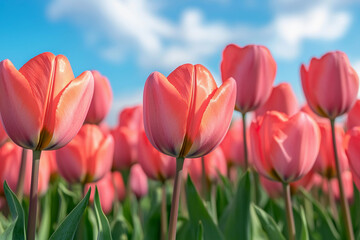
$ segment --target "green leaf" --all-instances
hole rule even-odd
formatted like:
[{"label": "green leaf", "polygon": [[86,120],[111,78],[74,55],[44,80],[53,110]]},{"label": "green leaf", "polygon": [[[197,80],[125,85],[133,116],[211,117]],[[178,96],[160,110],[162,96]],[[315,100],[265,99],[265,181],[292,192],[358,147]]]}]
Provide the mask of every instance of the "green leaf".
[{"label": "green leaf", "polygon": [[218,228],[215,224],[211,216],[206,208],[203,203],[193,183],[189,176],[186,184],[186,197],[189,215],[189,220],[185,221],[181,229],[177,234],[177,239],[196,239],[197,237],[199,222],[202,221],[203,231],[203,240],[220,240],[224,239],[222,234]]},{"label": "green leaf", "polygon": [[94,200],[95,212],[97,220],[98,226],[98,240],[111,240],[112,238],[111,231],[108,220],[102,210],[101,206],[98,191],[96,186],[95,189],[95,193]]},{"label": "green leaf", "polygon": [[301,189],[300,190],[300,191],[304,196],[306,198],[313,204],[314,214],[314,220],[316,227],[316,231],[311,233],[311,238],[314,239],[322,239],[331,240],[340,239],[340,236],[335,227],[334,224],[331,219],[326,210],[314,199],[313,199],[311,195],[305,191]]},{"label": "green leaf", "polygon": [[307,226],[306,218],[305,216],[305,212],[303,208],[301,206],[300,211],[300,216],[302,225],[301,230],[300,236],[300,240],[309,240],[309,234]]},{"label": "green leaf", "polygon": [[90,187],[86,195],[77,205],[66,217],[60,224],[56,231],[51,235],[50,240],[74,239],[75,234],[80,221],[83,214],[85,210],[89,200],[91,189]]},{"label": "green leaf", "polygon": [[0,237],[1,240],[9,240],[14,239],[19,240],[26,239],[25,220],[24,212],[22,207],[19,201],[16,196],[12,191],[7,184],[6,180],[4,183],[4,191],[10,212],[11,213],[12,221],[11,223],[5,231]]},{"label": "green leaf", "polygon": [[41,239],[48,239],[50,234],[51,228],[51,211],[54,209],[51,209],[51,195],[49,190],[45,195],[44,204],[41,205],[43,206],[41,219],[40,226],[38,232],[38,238]]},{"label": "green leaf", "polygon": [[225,210],[223,214],[220,219],[219,225],[225,237],[225,239],[230,240],[235,239],[233,240],[241,239],[248,240],[250,237],[250,204],[251,192],[252,190],[250,186],[250,173],[248,170],[241,178],[238,184],[238,188],[235,196]]},{"label": "green leaf", "polygon": [[282,234],[280,230],[272,217],[267,213],[263,210],[253,204],[252,205],[253,209],[254,208],[259,220],[260,220],[262,228],[266,234],[268,238],[268,239],[272,239],[285,240],[285,238]]},{"label": "green leaf", "polygon": [[201,221],[199,221],[197,232],[197,236],[196,239],[199,240],[204,240],[203,225]]},{"label": "green leaf", "polygon": [[[144,227],[144,240],[160,239],[160,234],[161,223],[160,225],[161,219],[161,191],[154,191],[151,197],[150,201],[152,206],[148,214],[145,218]],[[160,187],[159,189],[156,190],[160,190]]]}]

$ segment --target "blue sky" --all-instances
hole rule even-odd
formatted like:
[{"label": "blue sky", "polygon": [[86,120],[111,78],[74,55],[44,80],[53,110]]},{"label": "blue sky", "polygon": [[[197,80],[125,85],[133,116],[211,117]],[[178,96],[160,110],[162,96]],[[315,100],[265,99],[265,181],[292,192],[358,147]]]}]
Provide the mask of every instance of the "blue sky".
[{"label": "blue sky", "polygon": [[142,91],[147,76],[154,71],[159,71],[166,75],[179,65],[189,62],[203,64],[211,71],[219,83],[220,73],[219,69],[222,50],[228,43],[235,43],[241,46],[253,43],[265,45],[269,48],[278,64],[278,69],[275,83],[290,82],[300,101],[304,102],[299,75],[300,63],[308,63],[312,56],[319,57],[328,51],[341,50],[345,52],[356,70],[360,73],[360,1],[345,0],[341,1],[327,0],[304,1],[286,0],[246,0],[242,1],[228,0],[169,0],[73,0],[23,1],[0,1],[0,20],[1,24],[0,47],[0,60],[8,58],[19,68],[28,60],[39,53],[47,51],[67,56],[76,76],[85,70],[96,69],[109,78],[114,92],[114,103],[107,120],[111,125],[116,122],[118,110],[142,101]]}]

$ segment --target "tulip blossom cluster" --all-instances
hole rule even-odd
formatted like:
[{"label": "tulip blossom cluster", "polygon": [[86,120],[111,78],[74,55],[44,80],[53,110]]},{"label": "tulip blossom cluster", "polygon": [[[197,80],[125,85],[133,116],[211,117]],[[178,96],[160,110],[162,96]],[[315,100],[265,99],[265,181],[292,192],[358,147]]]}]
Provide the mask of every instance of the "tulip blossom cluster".
[{"label": "tulip blossom cluster", "polygon": [[[8,58],[0,62],[0,181],[0,238],[13,239],[56,239],[60,236],[71,239],[231,239],[235,236],[240,239],[299,239],[324,239],[352,239],[360,234],[360,224],[350,214],[350,208],[359,210],[360,168],[360,101],[356,99],[360,81],[345,53],[338,51],[329,52],[319,58],[312,58],[309,64],[300,65],[299,73],[306,102],[301,108],[297,96],[288,82],[273,86],[276,77],[277,65],[268,47],[253,44],[242,47],[230,43],[222,52],[220,68],[222,85],[218,86],[212,74],[204,65],[187,63],[179,66],[166,76],[159,72],[150,73],[144,85],[142,104],[122,108],[115,126],[108,126],[106,121],[114,96],[109,79],[97,70],[85,71],[75,78],[68,58],[47,52],[33,57],[18,70]],[[234,115],[234,111],[240,112],[241,119]],[[326,234],[318,230],[318,226],[326,230]],[[273,199],[283,197],[283,203]],[[342,114],[344,121],[337,120]]]}]

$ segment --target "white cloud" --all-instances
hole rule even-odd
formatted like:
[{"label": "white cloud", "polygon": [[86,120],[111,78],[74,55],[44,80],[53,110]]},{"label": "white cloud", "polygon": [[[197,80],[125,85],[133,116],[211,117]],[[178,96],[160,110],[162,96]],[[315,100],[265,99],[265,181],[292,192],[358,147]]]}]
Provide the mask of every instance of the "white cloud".
[{"label": "white cloud", "polygon": [[[155,66],[171,70],[180,64],[187,62],[195,63],[202,62],[208,58],[220,53],[228,43],[233,42],[242,45],[252,43],[267,45],[275,56],[281,58],[295,58],[299,54],[304,40],[308,39],[315,40],[332,40],[340,38],[346,33],[351,21],[350,13],[342,10],[332,1],[316,1],[316,7],[312,4],[303,4],[301,8],[289,9],[287,4],[274,4],[274,6],[280,5],[285,7],[274,7],[275,15],[274,19],[264,26],[254,28],[245,23],[240,22],[231,24],[219,21],[209,21],[199,9],[188,8],[183,10],[178,21],[172,20],[161,16],[159,9],[155,9],[152,4],[144,0],[57,0],[53,0],[47,10],[47,14],[50,19],[59,21],[66,19],[75,24],[84,31],[85,42],[98,50],[100,56],[111,61],[121,61],[131,54],[135,56],[139,63],[144,66]],[[285,1],[283,0],[273,0],[274,3]]]}]

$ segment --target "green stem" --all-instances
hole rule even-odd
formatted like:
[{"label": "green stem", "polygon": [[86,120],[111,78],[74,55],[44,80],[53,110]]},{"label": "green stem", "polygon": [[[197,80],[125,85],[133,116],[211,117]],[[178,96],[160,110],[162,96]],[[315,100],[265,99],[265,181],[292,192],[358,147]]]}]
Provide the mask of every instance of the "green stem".
[{"label": "green stem", "polygon": [[243,131],[243,140],[244,156],[245,172],[248,168],[248,153],[247,144],[246,127],[246,113],[242,113],[242,117]]},{"label": "green stem", "polygon": [[39,167],[41,152],[40,150],[34,150],[33,153],[33,162],[32,166],[31,185],[30,195],[29,214],[28,218],[27,239],[29,240],[35,240],[36,222],[37,209],[38,193],[38,185]]},{"label": "green stem", "polygon": [[20,202],[22,201],[23,195],[24,181],[25,177],[26,163],[27,154],[27,150],[23,148],[22,150],[21,163],[20,167],[19,174],[16,191],[16,195],[17,195]]},{"label": "green stem", "polygon": [[217,224],[218,224],[217,218],[217,214],[216,197],[216,192],[217,186],[215,182],[212,182],[211,185],[211,207],[213,214],[213,219],[216,225]]},{"label": "green stem", "polygon": [[202,197],[205,199],[207,199],[207,183],[205,167],[205,161],[204,157],[201,157],[201,165],[202,173],[201,177],[202,191]]},{"label": "green stem", "polygon": [[162,190],[161,212],[161,240],[165,240],[166,239],[167,229],[167,211],[166,190],[166,185],[164,181],[162,184],[161,192]]},{"label": "green stem", "polygon": [[290,189],[290,185],[287,183],[283,183],[283,195],[285,203],[286,209],[286,214],[287,224],[288,228],[289,240],[295,240],[296,233],[295,232],[295,227],[293,214],[292,207]]},{"label": "green stem", "polygon": [[184,161],[184,157],[178,157],[176,160],[176,172],[173,190],[173,193],[171,205],[170,219],[169,228],[169,235],[168,239],[171,240],[175,240],[176,238],[176,230],[178,211],[179,201],[182,177],[182,170]]},{"label": "green stem", "polygon": [[336,174],[338,181],[339,185],[340,195],[341,208],[343,213],[345,226],[346,230],[347,239],[350,240],[354,240],[354,236],[352,224],[350,216],[349,206],[345,195],[343,182],[341,176],[341,170],[339,161],[338,156],[336,143],[335,128],[335,119],[330,119],[330,120],[332,135],[333,148],[335,161],[336,170]]}]

